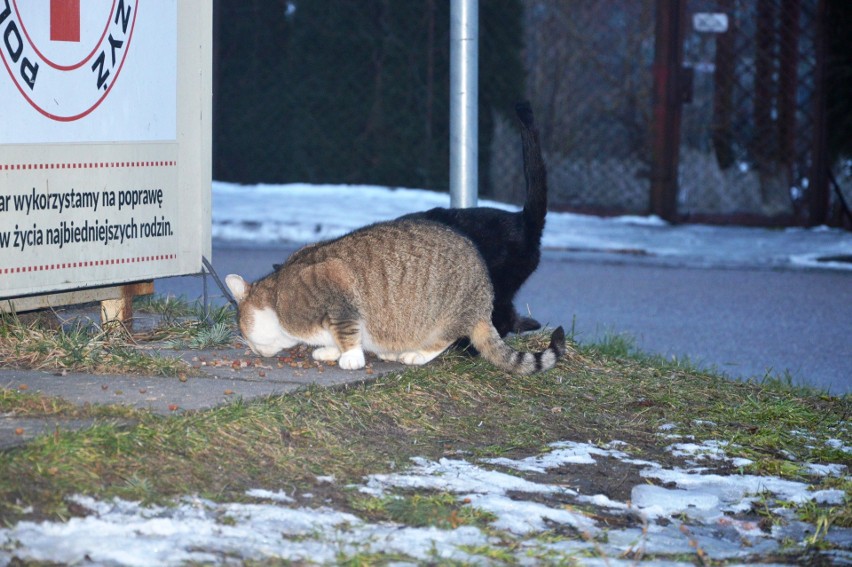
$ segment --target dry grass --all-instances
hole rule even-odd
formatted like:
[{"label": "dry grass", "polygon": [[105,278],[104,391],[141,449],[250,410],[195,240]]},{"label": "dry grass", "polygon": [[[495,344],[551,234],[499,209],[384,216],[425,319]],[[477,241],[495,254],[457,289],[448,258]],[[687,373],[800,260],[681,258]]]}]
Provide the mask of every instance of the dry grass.
[{"label": "dry grass", "polygon": [[0,367],[32,369],[56,372],[88,372],[100,374],[129,372],[153,375],[174,376],[191,371],[189,365],[174,357],[158,356],[151,353],[150,344],[156,340],[161,348],[206,348],[230,343],[234,338],[233,315],[225,309],[217,309],[201,320],[190,311],[178,318],[167,312],[158,325],[142,333],[135,334],[121,324],[98,325],[83,316],[59,325],[56,317],[38,316],[25,321],[14,314],[0,314]]}]

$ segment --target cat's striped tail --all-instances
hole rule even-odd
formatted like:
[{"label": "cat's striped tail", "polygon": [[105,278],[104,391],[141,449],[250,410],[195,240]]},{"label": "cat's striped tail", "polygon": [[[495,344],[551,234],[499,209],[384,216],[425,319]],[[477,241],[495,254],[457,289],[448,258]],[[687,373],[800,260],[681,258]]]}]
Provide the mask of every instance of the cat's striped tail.
[{"label": "cat's striped tail", "polygon": [[563,327],[559,327],[552,333],[550,344],[545,350],[538,352],[522,352],[514,350],[502,340],[492,323],[488,320],[477,323],[474,328],[470,338],[472,344],[479,352],[481,356],[499,368],[516,374],[530,374],[551,369],[555,366],[558,360],[565,352],[565,337]]}]

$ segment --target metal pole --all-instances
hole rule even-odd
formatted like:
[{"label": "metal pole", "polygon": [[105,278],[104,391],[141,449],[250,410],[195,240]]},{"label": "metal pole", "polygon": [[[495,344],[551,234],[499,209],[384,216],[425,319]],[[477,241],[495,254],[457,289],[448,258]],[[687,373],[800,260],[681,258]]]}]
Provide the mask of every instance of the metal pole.
[{"label": "metal pole", "polygon": [[652,155],[650,201],[650,212],[670,222],[677,220],[678,167],[678,157],[680,142],[682,91],[683,38],[686,19],[685,0],[657,0],[656,5],[655,56],[653,65],[654,87],[652,134]]},{"label": "metal pole", "polygon": [[450,15],[450,181],[451,207],[463,208],[474,207],[477,203],[478,181],[478,70],[479,15],[478,0],[451,0]]}]

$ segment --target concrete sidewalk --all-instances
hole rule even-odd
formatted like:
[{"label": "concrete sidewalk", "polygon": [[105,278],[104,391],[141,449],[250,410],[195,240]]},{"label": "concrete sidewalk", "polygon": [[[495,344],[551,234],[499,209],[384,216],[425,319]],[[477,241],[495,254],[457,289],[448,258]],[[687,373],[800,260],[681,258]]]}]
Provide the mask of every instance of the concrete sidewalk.
[{"label": "concrete sidewalk", "polygon": [[[244,349],[230,348],[226,349],[191,351],[159,351],[160,356],[177,356],[187,361],[198,375],[189,374],[179,377],[150,376],[125,374],[60,373],[55,371],[0,369],[0,387],[59,397],[78,405],[93,404],[121,404],[165,414],[180,410],[193,410],[209,408],[238,399],[285,393],[313,384],[326,387],[369,380],[389,371],[403,368],[402,364],[385,362],[368,356],[368,368],[352,371],[313,361],[308,352],[296,359],[283,350],[280,357],[262,358]],[[283,362],[292,359],[296,362]]]}]

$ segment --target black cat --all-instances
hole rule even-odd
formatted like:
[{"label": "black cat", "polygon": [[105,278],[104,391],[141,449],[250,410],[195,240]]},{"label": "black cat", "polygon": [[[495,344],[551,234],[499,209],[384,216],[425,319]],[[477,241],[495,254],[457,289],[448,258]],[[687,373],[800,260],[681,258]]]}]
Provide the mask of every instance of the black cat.
[{"label": "black cat", "polygon": [[522,285],[538,266],[540,259],[540,243],[545,221],[547,206],[547,173],[541,151],[538,131],[535,127],[533,113],[528,101],[516,103],[516,112],[521,124],[524,171],[526,183],[526,202],[521,212],[511,212],[489,207],[479,207],[463,209],[437,208],[401,217],[427,219],[442,223],[454,228],[466,236],[475,244],[486,263],[494,290],[494,306],[492,320],[502,338],[511,332],[517,333],[538,329],[542,326],[538,321],[520,315],[513,306],[514,297]]},{"label": "black cat", "polygon": [[539,329],[541,325],[537,320],[520,315],[513,306],[514,297],[522,285],[538,266],[540,259],[540,245],[547,209],[547,174],[541,150],[538,132],[535,126],[530,102],[524,101],[516,104],[515,109],[521,124],[521,134],[524,171],[526,183],[526,202],[521,212],[511,212],[489,207],[478,207],[462,209],[437,207],[424,212],[413,213],[399,218],[427,219],[450,226],[466,236],[474,243],[486,263],[494,290],[494,298],[492,320],[501,337],[513,332],[518,333]]}]

